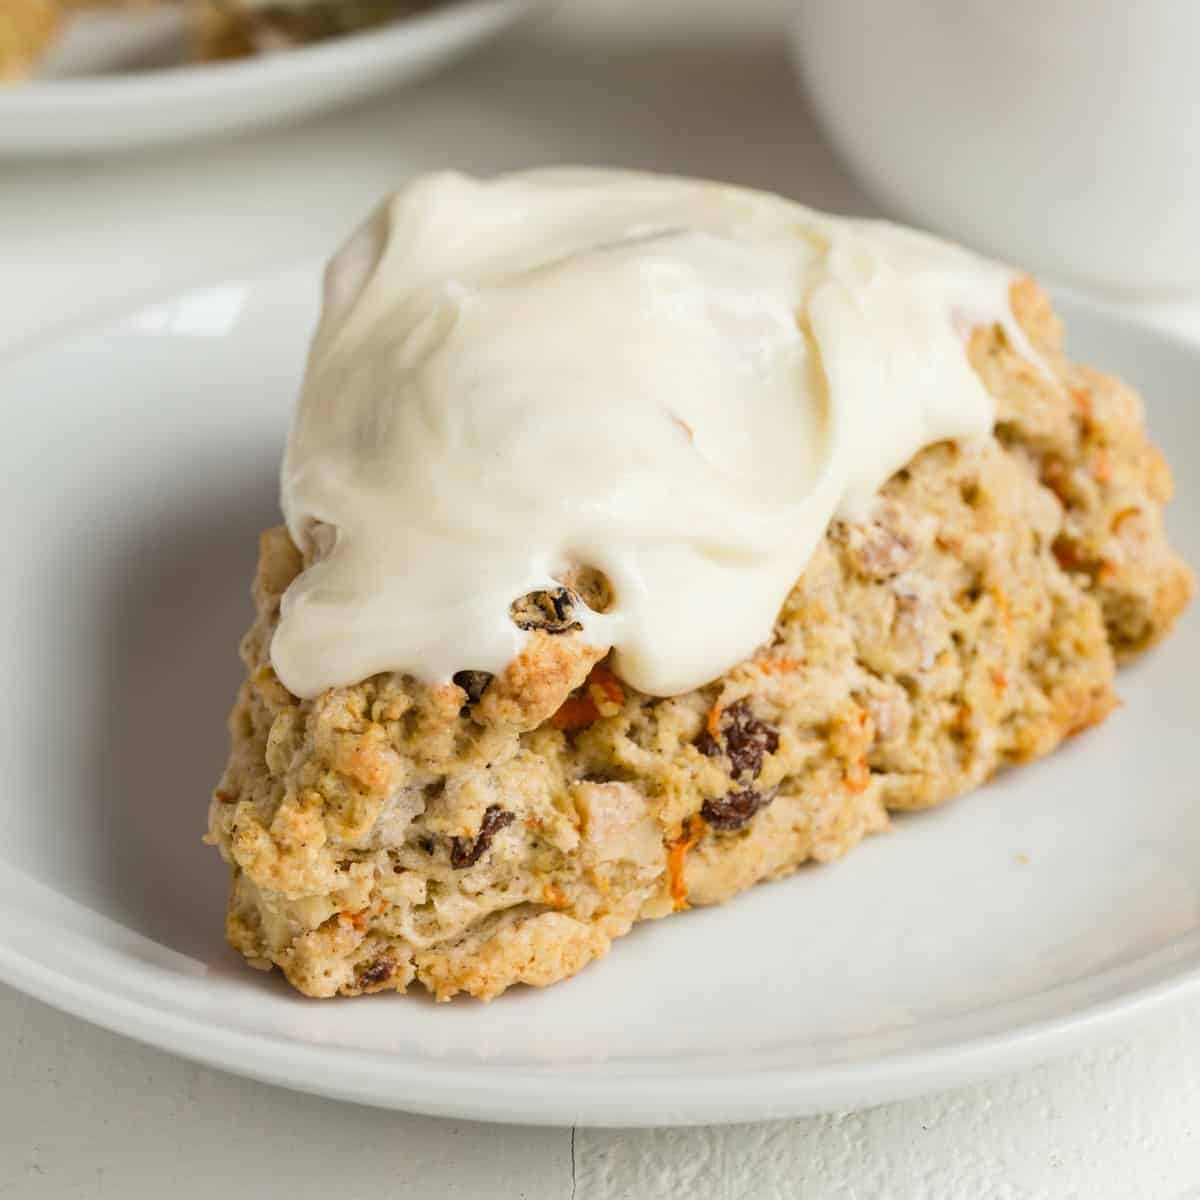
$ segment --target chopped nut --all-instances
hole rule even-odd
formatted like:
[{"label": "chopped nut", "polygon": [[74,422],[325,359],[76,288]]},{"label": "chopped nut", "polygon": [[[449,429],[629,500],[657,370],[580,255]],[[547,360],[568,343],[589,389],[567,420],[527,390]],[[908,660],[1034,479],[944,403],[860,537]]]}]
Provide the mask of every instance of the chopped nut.
[{"label": "chopped nut", "polygon": [[891,578],[908,568],[914,557],[913,547],[906,537],[878,521],[864,523],[836,522],[831,531],[834,540],[842,545],[848,562],[857,573],[866,579],[881,581]]}]

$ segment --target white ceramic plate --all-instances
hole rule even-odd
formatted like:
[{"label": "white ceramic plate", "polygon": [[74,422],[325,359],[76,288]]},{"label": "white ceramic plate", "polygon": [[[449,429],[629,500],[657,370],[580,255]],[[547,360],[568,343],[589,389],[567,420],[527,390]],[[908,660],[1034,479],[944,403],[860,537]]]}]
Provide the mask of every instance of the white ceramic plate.
[{"label": "white ceramic plate", "polygon": [[[183,296],[51,343],[0,367],[0,508],[6,527],[0,632],[0,978],[75,1014],[186,1056],[299,1089],[416,1111],[519,1122],[628,1124],[747,1120],[858,1106],[954,1084],[1046,1057],[1195,982],[1200,966],[1200,830],[1194,748],[1200,622],[1194,609],[1170,643],[1122,676],[1123,706],[1103,729],[943,810],[906,819],[835,865],[805,870],[726,905],[642,926],[575,980],[542,992],[516,989],[493,1003],[436,1006],[419,996],[316,1002],[292,995],[277,977],[249,970],[221,941],[226,868],[198,839],[225,750],[224,718],[240,674],[234,646],[251,613],[247,596],[258,530],[276,520],[276,466],[317,298],[315,265]],[[1149,395],[1151,427],[1170,452],[1181,484],[1171,523],[1180,548],[1200,564],[1200,457],[1192,398],[1200,381],[1200,352],[1064,296],[1074,351],[1132,377]]]},{"label": "white ceramic plate", "polygon": [[75,18],[35,79],[0,88],[0,154],[42,155],[109,152],[240,132],[306,116],[342,105],[428,72],[503,29],[536,6],[541,0],[450,0],[436,7],[381,28],[286,52],[226,63],[177,65],[186,61],[185,31],[178,9],[86,14]]}]

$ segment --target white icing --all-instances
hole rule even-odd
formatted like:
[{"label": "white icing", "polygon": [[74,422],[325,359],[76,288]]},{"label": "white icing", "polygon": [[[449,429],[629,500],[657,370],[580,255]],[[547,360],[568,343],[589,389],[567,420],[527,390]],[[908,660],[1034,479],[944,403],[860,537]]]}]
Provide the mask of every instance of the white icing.
[{"label": "white icing", "polygon": [[439,683],[461,669],[500,671],[528,637],[509,619],[512,600],[555,583],[571,564],[589,564],[608,575],[617,599],[605,614],[575,608],[588,642],[614,649],[615,672],[638,689],[661,696],[686,691],[718,676],[768,638],[779,607],[835,514],[860,514],[887,477],[931,442],[987,437],[994,404],[966,360],[965,337],[974,325],[1000,323],[1014,344],[1031,354],[1009,308],[1010,271],[938,240],[889,225],[829,217],[777,197],[710,183],[614,171],[552,170],[479,181],[449,173],[420,178],[383,206],[332,260],[325,277],[325,303],[282,469],[282,500],[289,531],[312,561],[287,591],[270,653],[279,678],[300,697],[391,669]]}]

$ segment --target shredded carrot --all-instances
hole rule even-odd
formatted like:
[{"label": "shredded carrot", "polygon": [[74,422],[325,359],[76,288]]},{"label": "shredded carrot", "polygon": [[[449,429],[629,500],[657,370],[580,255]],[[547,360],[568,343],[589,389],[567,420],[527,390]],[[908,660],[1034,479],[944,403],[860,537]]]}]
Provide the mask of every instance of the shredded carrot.
[{"label": "shredded carrot", "polygon": [[864,756],[845,773],[844,784],[847,791],[857,794],[865,790],[870,782],[870,771]]},{"label": "shredded carrot", "polygon": [[602,715],[590,695],[570,695],[550,719],[554,728],[564,731],[571,731],[584,728],[595,722]]},{"label": "shredded carrot", "polygon": [[1096,573],[1096,578],[1099,583],[1106,583],[1111,581],[1117,574],[1117,566],[1111,561],[1106,559],[1101,561]]},{"label": "shredded carrot", "polygon": [[708,713],[706,723],[706,727],[707,731],[712,738],[717,739],[720,737],[720,719],[723,710],[718,702],[713,704]]},{"label": "shredded carrot", "polygon": [[543,895],[546,903],[556,908],[564,908],[567,904],[567,899],[563,892],[553,884],[546,884],[543,889]]},{"label": "shredded carrot", "polygon": [[994,685],[997,691],[1002,691],[1007,687],[1008,679],[1005,670],[998,668],[994,668],[991,672],[991,677]]},{"label": "shredded carrot", "polygon": [[759,660],[759,667],[762,673],[769,675],[783,674],[802,669],[805,665],[805,660],[801,658],[780,657]]},{"label": "shredded carrot", "polygon": [[218,788],[214,793],[214,797],[219,803],[226,804],[233,803],[237,800],[237,796],[233,793]]},{"label": "shredded carrot", "polygon": [[367,917],[370,911],[370,905],[354,912],[343,912],[339,914],[340,918],[352,925],[356,930],[361,931],[365,928]]},{"label": "shredded carrot", "polygon": [[626,700],[623,687],[609,669],[601,664],[596,664],[589,674],[581,691],[568,697],[550,719],[552,726],[565,732],[587,727],[603,716],[614,716]]},{"label": "shredded carrot", "polygon": [[707,824],[701,816],[694,814],[683,823],[680,837],[668,845],[668,870],[669,888],[675,911],[688,909],[687,888],[684,873],[687,852],[701,839]]},{"label": "shredded carrot", "polygon": [[1084,417],[1089,419],[1092,415],[1092,397],[1090,392],[1085,389],[1080,388],[1070,389],[1070,394],[1077,410]]},{"label": "shredded carrot", "polygon": [[625,694],[622,686],[609,669],[598,662],[592,669],[587,679],[587,692],[602,715],[611,716],[624,704]]},{"label": "shredded carrot", "polygon": [[1111,481],[1112,475],[1111,457],[1106,449],[1101,448],[1096,454],[1092,467],[1092,474],[1099,483],[1106,484]]},{"label": "shredded carrot", "polygon": [[1140,515],[1141,510],[1136,506],[1131,506],[1120,509],[1113,517],[1110,528],[1113,533],[1119,533],[1120,527],[1125,521]]}]

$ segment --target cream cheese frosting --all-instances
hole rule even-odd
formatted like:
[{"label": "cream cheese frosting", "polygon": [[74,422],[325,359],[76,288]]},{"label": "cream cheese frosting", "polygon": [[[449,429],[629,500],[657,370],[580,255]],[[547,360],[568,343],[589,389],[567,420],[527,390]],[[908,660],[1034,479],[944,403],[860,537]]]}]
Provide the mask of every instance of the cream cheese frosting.
[{"label": "cream cheese frosting", "polygon": [[991,433],[995,406],[968,362],[965,339],[975,325],[1001,324],[1013,345],[1034,358],[1008,304],[1012,271],[934,238],[887,224],[826,216],[779,197],[714,183],[619,171],[554,169],[477,180],[449,172],[419,178],[382,206],[331,261],[325,275],[323,309],[284,459],[281,497],[287,526],[307,565],[285,595],[270,655],[280,680],[302,698],[393,669],[438,684],[462,669],[499,673],[530,636],[509,615],[513,602],[586,565],[608,577],[613,601],[602,613],[574,604],[579,636],[614,651],[613,668],[628,684],[653,695],[677,694],[713,680],[768,639],[779,608],[833,517],[862,515],[885,480],[924,447],[946,439],[983,439]]}]

